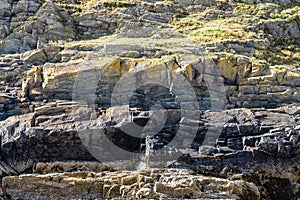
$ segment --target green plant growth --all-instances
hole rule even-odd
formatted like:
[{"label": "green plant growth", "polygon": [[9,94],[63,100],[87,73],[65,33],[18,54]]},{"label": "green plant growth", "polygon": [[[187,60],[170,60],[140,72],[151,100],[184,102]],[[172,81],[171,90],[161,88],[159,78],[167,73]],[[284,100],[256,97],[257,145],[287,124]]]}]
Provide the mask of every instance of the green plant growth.
[{"label": "green plant growth", "polygon": [[29,15],[27,19],[30,21],[36,21],[39,17],[35,15]]},{"label": "green plant growth", "polygon": [[271,17],[274,18],[274,16],[279,14],[283,9],[280,5],[272,3],[253,4],[237,3],[237,5],[234,10],[233,13],[237,14],[246,15],[250,15],[258,17],[258,18],[267,19]]}]

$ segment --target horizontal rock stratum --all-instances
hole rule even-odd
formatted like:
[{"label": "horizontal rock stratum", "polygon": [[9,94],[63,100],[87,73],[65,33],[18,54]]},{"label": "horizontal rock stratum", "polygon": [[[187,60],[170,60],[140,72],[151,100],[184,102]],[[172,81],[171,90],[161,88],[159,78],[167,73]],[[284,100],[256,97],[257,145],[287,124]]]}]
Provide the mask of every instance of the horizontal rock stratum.
[{"label": "horizontal rock stratum", "polygon": [[300,110],[300,17],[299,0],[242,1],[204,0],[132,0],[128,1],[110,0],[57,0],[53,1],[33,0],[0,0],[0,119],[1,151],[0,162],[1,182],[0,199],[176,199],[180,198],[195,199],[266,199],[295,200],[299,198]]}]

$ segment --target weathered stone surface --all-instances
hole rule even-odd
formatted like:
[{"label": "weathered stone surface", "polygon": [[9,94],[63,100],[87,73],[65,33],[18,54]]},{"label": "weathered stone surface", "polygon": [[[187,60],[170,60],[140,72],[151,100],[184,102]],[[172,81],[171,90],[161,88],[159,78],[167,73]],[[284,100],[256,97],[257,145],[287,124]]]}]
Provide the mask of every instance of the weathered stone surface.
[{"label": "weathered stone surface", "polygon": [[1,0],[0,11],[0,16],[6,17],[4,16],[9,16],[10,12],[11,4],[5,0]]},{"label": "weathered stone surface", "polygon": [[34,168],[33,172],[36,173],[41,174],[58,173],[69,172],[88,171],[98,173],[109,170],[109,168],[102,164],[97,162],[58,162],[44,163],[40,162],[35,165]]},{"label": "weathered stone surface", "polygon": [[[217,197],[228,198],[261,198],[258,188],[255,184],[241,180],[231,180],[207,177],[200,175],[192,174],[187,170],[182,170],[170,169],[168,170],[154,170],[135,172],[109,172],[97,173],[79,172],[55,174],[37,175],[24,175],[7,177],[2,180],[2,185],[6,194],[10,195],[13,199],[22,198],[110,198],[157,198],[161,197],[178,198],[213,198]],[[115,183],[120,183],[123,178],[129,179],[136,176],[139,176],[139,181],[128,186],[127,188]],[[146,183],[141,180],[148,180]],[[45,184],[46,181],[52,184]],[[151,177],[157,177],[155,180]],[[22,188],[20,191],[16,188]]]},{"label": "weathered stone surface", "polygon": [[[0,164],[0,173],[2,181],[1,198],[14,199],[41,199],[149,198],[284,199],[297,199],[299,195],[299,105],[300,99],[299,48],[299,0],[247,1],[175,1],[132,0],[128,1],[90,1],[56,0],[51,2],[40,0],[0,0],[0,133],[2,137]],[[182,139],[176,140],[176,148],[167,148],[166,155],[178,152],[183,155],[169,166],[193,170],[162,169],[134,172],[118,171],[112,172],[110,168],[96,162],[92,154],[106,147],[107,137],[117,145],[128,150],[142,153],[143,158],[139,164],[120,153],[117,158],[123,162],[105,163],[111,166],[130,165],[132,169],[152,167],[162,163],[154,152],[144,155],[147,145],[144,138],[137,140],[125,134],[130,133],[139,137],[154,133],[152,150],[156,150],[168,144],[176,134],[179,126]],[[88,141],[95,148],[89,149],[83,143]],[[193,132],[195,137],[193,143],[187,140]],[[82,132],[90,133],[89,137],[81,137]],[[111,156],[104,154],[98,160]],[[104,132],[107,136],[95,137]],[[130,129],[132,123],[137,125]]]},{"label": "weathered stone surface", "polygon": [[[42,1],[19,1],[16,5],[12,11],[19,15],[13,17],[12,19],[19,23],[13,25],[11,21],[11,26],[15,27],[16,31],[9,35],[10,32],[6,31],[5,26],[2,26],[3,38],[5,38],[1,42],[0,49],[0,53],[10,53],[23,52],[34,49],[36,48],[38,43],[47,43],[50,41],[56,41],[68,38],[72,40],[76,38],[76,31],[71,18],[66,11],[61,8],[55,4],[51,2],[45,2],[41,7]],[[8,10],[11,4],[4,3],[0,5],[2,5],[4,9]],[[4,6],[9,6],[8,9]],[[26,19],[30,19],[27,22]]]},{"label": "weathered stone surface", "polygon": [[[123,132],[130,123],[135,122],[144,127],[154,111],[128,111],[128,107],[121,115],[119,108],[115,112],[110,112],[90,121],[88,111],[80,110],[82,117],[78,118],[75,113],[69,113],[71,108],[64,107],[49,103],[50,105],[35,108],[35,112],[26,116],[21,117],[11,117],[0,123],[2,134],[2,153],[7,159],[11,166],[23,166],[24,162],[31,160],[50,161],[55,159],[68,161],[69,160],[93,160],[88,151],[84,149],[81,139],[77,134],[77,130],[85,130],[87,127],[100,130],[107,132],[111,141],[123,148],[129,148],[128,150],[140,149],[140,146],[136,144],[136,140],[127,137]],[[215,127],[214,123],[221,123],[217,128],[219,135],[215,135],[215,139],[212,143],[219,148],[206,152],[200,154],[209,156],[224,154],[223,147],[228,147],[232,149],[229,153],[240,150],[251,148],[267,153],[279,159],[292,158],[298,155],[299,151],[299,127],[297,123],[299,116],[299,108],[295,107],[292,108],[285,107],[272,110],[259,110],[239,109],[227,110],[226,114],[215,111],[205,112],[199,121],[191,119],[180,120],[179,111],[173,110],[169,110],[160,117],[167,116],[167,126],[158,131],[159,139],[156,143],[168,144],[170,136],[175,134],[178,130],[178,125],[185,127],[189,132],[193,126],[197,128],[195,138],[192,144],[192,148],[197,149],[202,144],[205,137],[209,137]],[[153,125],[147,128],[151,131],[155,130],[155,126],[164,119],[156,118],[158,122],[152,121]],[[94,148],[100,150],[101,146],[105,146],[102,141],[97,139]],[[178,150],[184,152],[184,139],[182,144],[176,143]],[[33,148],[33,144],[39,144],[39,141],[43,141],[43,148],[39,150],[39,145]],[[21,160],[16,160],[15,152],[24,156]],[[15,148],[12,144],[20,144],[22,148]],[[122,142],[124,138],[127,142],[125,147]],[[18,171],[28,169],[18,167]],[[101,157],[105,160],[108,158]],[[121,141],[120,137],[124,137]],[[29,148],[31,151],[27,152]],[[115,159],[122,159],[121,157]]]},{"label": "weathered stone surface", "polygon": [[[172,57],[165,57],[158,61],[157,59],[146,60],[118,59],[108,59],[101,57],[90,56],[88,60],[85,54],[81,55],[87,59],[85,60],[79,56],[75,56],[73,51],[67,52],[62,51],[61,55],[68,58],[65,63],[55,64],[48,63],[38,67],[33,67],[26,80],[23,85],[23,96],[33,99],[40,95],[43,98],[61,98],[70,100],[72,98],[73,86],[76,81],[82,80],[82,90],[93,93],[90,89],[97,86],[92,84],[97,84],[98,90],[96,93],[100,107],[107,108],[105,98],[109,99],[113,91],[114,86],[122,76],[130,72],[133,76],[140,76],[143,72],[145,77],[155,65],[163,69],[162,64],[166,62],[166,67],[171,69],[178,74],[172,78],[181,74],[185,77],[189,79],[190,83],[194,88],[199,100],[204,99],[210,95],[216,95],[212,92],[223,90],[218,87],[213,88],[212,84],[225,84],[225,91],[228,96],[224,99],[228,107],[272,107],[281,103],[286,103],[299,102],[298,87],[300,84],[299,74],[291,70],[277,66],[268,67],[265,63],[252,63],[248,60],[244,58],[244,64],[239,63],[235,60],[241,58],[226,58],[222,57],[218,58],[218,64],[214,68],[209,65],[199,63],[182,63],[187,66],[171,64],[180,61],[184,56],[178,58]],[[107,45],[104,50],[112,54],[117,54],[124,49],[134,48],[132,46],[116,45],[115,46]],[[89,78],[89,76],[99,79],[98,83],[92,81],[84,82],[82,76]],[[127,80],[127,91],[131,88],[135,88],[137,84],[130,84]],[[167,74],[156,72],[162,74],[152,77],[152,80],[159,76],[163,76],[167,77]],[[201,109],[209,108],[209,105],[199,104]],[[226,84],[237,84],[236,91],[232,90],[235,86]],[[228,101],[229,98],[238,100],[234,102]],[[145,68],[140,71],[139,66],[143,66]],[[210,76],[211,73],[217,73],[213,77]],[[91,69],[90,63],[96,67]],[[31,73],[36,74],[36,77],[31,75]],[[204,65],[200,68],[199,69],[199,65]],[[137,72],[131,72],[137,69]],[[99,74],[96,76],[91,74]],[[275,87],[271,86],[278,85]]]},{"label": "weathered stone surface", "polygon": [[29,62],[35,65],[41,64],[45,63],[45,62],[47,59],[47,57],[44,51],[42,50],[35,50],[31,52],[27,52],[23,54],[23,59],[25,62]]},{"label": "weathered stone surface", "polygon": [[296,21],[293,21],[287,24],[286,24],[285,20],[281,19],[283,20],[271,20],[265,23],[265,27],[269,30],[272,35],[276,37],[295,38],[300,38],[300,31],[299,26]]}]

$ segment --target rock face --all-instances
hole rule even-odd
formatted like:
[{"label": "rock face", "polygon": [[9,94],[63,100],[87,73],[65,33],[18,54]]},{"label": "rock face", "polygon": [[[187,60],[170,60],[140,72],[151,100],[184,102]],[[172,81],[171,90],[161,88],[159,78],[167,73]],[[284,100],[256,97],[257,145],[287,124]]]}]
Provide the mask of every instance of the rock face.
[{"label": "rock face", "polygon": [[9,199],[95,199],[116,198],[148,199],[167,198],[246,199],[295,199],[299,198],[300,112],[300,86],[299,1],[213,1],[154,1],[144,0],[120,1],[109,0],[101,1],[82,1],[0,0],[0,118],[1,152],[0,162],[1,182],[0,198]]},{"label": "rock face", "polygon": [[[37,175],[22,175],[18,177],[8,177],[3,180],[3,183],[7,188],[6,192],[13,198],[49,198],[53,199],[58,198],[74,198],[76,199],[85,198],[144,198],[142,199],[153,198],[162,198],[166,197],[179,198],[214,198],[218,197],[227,198],[260,198],[259,190],[253,183],[249,183],[241,180],[231,180],[207,177],[193,174],[187,170],[173,169],[155,169],[136,172],[105,172],[99,173],[77,172],[72,172],[57,174]],[[71,196],[59,188],[64,188],[69,191],[73,191]],[[50,191],[51,196],[45,195],[44,190]],[[44,180],[48,180],[50,185],[46,184]],[[15,188],[23,188],[20,190]]]}]

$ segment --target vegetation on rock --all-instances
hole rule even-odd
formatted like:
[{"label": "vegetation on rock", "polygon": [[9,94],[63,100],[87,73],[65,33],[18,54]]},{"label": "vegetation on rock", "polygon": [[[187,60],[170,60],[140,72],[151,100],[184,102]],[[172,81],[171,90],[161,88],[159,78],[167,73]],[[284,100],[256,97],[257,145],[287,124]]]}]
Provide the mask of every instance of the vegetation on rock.
[{"label": "vegetation on rock", "polygon": [[[0,167],[2,186],[0,199],[75,198],[222,198],[249,199],[295,199],[299,198],[300,114],[300,0],[128,0],[0,0],[0,133],[2,137]],[[186,128],[181,143],[194,131],[196,135],[188,149],[175,149],[184,154],[167,167],[177,169],[147,169],[136,172],[117,171],[96,162],[95,158],[83,143],[86,139],[91,143],[98,141],[79,137],[80,131],[98,129],[104,131],[116,145],[124,145],[123,129],[129,123],[146,124],[150,121],[154,130],[164,115],[159,115],[151,122],[151,106],[161,103],[169,117],[158,134],[160,138],[157,143],[165,146],[174,136],[180,124]],[[197,103],[193,104],[194,98],[184,89],[180,90],[181,100],[188,105],[196,105],[198,109],[188,109],[189,117],[180,119],[180,103],[175,90],[183,87],[185,81],[174,81],[181,76],[193,88]],[[130,78],[121,87],[120,97],[137,86],[126,105],[112,107],[113,92],[120,79],[129,74]],[[145,138],[138,141],[131,138],[124,143],[128,150],[145,152]],[[165,79],[170,89],[153,85],[139,86],[151,78],[156,81]],[[208,133],[220,130],[217,138],[213,138],[213,146],[202,146]],[[192,119],[193,114],[199,114],[200,118]],[[106,144],[102,144],[93,148],[100,149]],[[81,101],[87,103],[83,107]]]}]

